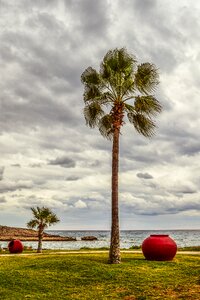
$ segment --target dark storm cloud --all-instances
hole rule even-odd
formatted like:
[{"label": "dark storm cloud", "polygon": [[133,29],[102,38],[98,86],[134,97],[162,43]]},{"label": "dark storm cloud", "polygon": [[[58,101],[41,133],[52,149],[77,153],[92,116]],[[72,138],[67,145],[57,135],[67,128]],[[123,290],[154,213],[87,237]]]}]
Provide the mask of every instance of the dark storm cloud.
[{"label": "dark storm cloud", "polygon": [[[172,72],[184,57],[184,53],[179,50],[181,42],[184,48],[184,38],[182,32],[176,23],[177,11],[170,6],[169,9],[170,13],[166,14],[165,8],[161,1],[151,0],[140,1],[140,0],[131,1],[127,0],[124,4],[128,4],[130,10],[132,10],[132,23],[136,26],[133,26],[134,35],[134,40],[136,40],[135,47],[140,55],[148,57],[148,61],[150,59],[152,63],[155,63],[158,69],[163,71],[160,73],[167,73]],[[134,30],[135,27],[138,30]],[[142,42],[142,47],[140,46]],[[148,48],[148,51],[145,49]],[[182,13],[178,13],[179,15]],[[138,23],[140,24],[138,27]]]},{"label": "dark storm cloud", "polygon": [[[184,120],[184,124],[181,119],[178,121],[173,119],[173,123],[169,124],[162,124],[162,128],[160,137],[159,137],[162,143],[167,142],[169,143],[171,149],[172,151],[172,148],[174,153],[178,153],[181,155],[191,156],[191,157],[196,155],[200,152],[199,133],[195,130],[193,130],[189,129],[193,121],[185,114]],[[183,127],[186,126],[186,128]]]},{"label": "dark storm cloud", "polygon": [[133,5],[137,12],[138,12],[142,15],[144,16],[142,17],[149,16],[147,17],[151,18],[149,14],[149,13],[154,11],[157,6],[158,1],[156,0],[142,0],[144,1],[137,0],[131,1],[129,0],[128,2],[133,4]]},{"label": "dark storm cloud", "polygon": [[189,194],[193,194],[197,193],[197,190],[193,188],[188,186],[182,186],[184,187],[179,186],[181,187],[177,187],[167,190],[174,195],[178,196],[179,195]]},{"label": "dark storm cloud", "polygon": [[72,124],[76,123],[76,115],[72,112],[70,108],[65,105],[56,103],[54,100],[49,97],[41,94],[43,93],[38,91],[33,91],[30,95],[28,100],[20,103],[20,100],[18,103],[14,101],[14,97],[11,98],[7,97],[7,101],[2,100],[2,108],[4,113],[0,121],[1,129],[10,131],[14,130],[14,131],[18,130],[23,126],[25,131],[28,126],[38,126],[45,125],[50,127],[56,124],[54,123]]},{"label": "dark storm cloud", "polygon": [[136,174],[138,178],[147,179],[153,179],[153,176],[148,173],[138,173]]},{"label": "dark storm cloud", "polygon": [[[65,4],[65,18],[60,18],[55,13],[53,6],[57,9],[59,5],[54,2],[42,1],[32,4],[36,8],[33,13],[29,8],[29,2],[23,5],[20,1],[15,7],[10,4],[10,8],[14,9],[24,15],[22,19],[18,18],[18,21],[21,26],[19,30],[14,26],[5,27],[0,36],[1,42],[0,54],[2,58],[2,64],[8,69],[14,67],[12,74],[8,72],[9,76],[3,84],[1,96],[3,114],[0,122],[1,130],[12,130],[20,129],[21,127],[46,125],[50,126],[59,123],[74,125],[78,124],[77,114],[72,110],[71,103],[73,100],[71,93],[80,89],[80,75],[84,69],[80,65],[84,63],[79,52],[81,39],[85,36],[90,39],[90,31],[94,33],[93,39],[100,35],[104,34],[108,24],[108,19],[106,11],[107,4],[101,1],[75,1],[60,2],[60,5]],[[59,101],[58,96],[64,96],[67,102]],[[78,40],[74,37],[81,32]],[[47,11],[40,11],[41,8]]]},{"label": "dark storm cloud", "polygon": [[73,159],[66,157],[68,156],[64,156],[62,157],[58,157],[54,160],[50,160],[49,163],[49,165],[58,165],[65,168],[74,168],[76,165],[75,161]]},{"label": "dark storm cloud", "polygon": [[33,187],[33,183],[31,182],[24,181],[21,181],[17,182],[0,182],[0,193],[4,193],[11,192],[19,190],[28,189],[32,189]]},{"label": "dark storm cloud", "polygon": [[156,149],[151,150],[153,151],[146,150],[145,152],[145,149],[141,151],[141,153],[139,152],[140,148],[138,148],[136,152],[138,153],[128,153],[128,156],[129,158],[134,160],[135,161],[149,164],[153,164],[157,162],[158,162],[158,156],[156,156]]},{"label": "dark storm cloud", "polygon": [[200,142],[196,140],[191,139],[189,142],[187,138],[183,144],[182,142],[180,146],[179,144],[179,149],[180,153],[190,156],[193,156],[199,153],[200,151]]},{"label": "dark storm cloud", "polygon": [[[110,186],[112,143],[103,139],[100,135],[98,129],[92,130],[86,127],[83,115],[83,87],[80,81],[81,74],[89,65],[99,70],[99,63],[109,49],[126,46],[127,50],[136,55],[139,63],[147,61],[154,63],[159,70],[161,82],[156,94],[163,106],[163,113],[157,120],[158,127],[156,135],[152,140],[146,139],[135,132],[134,128],[125,123],[120,138],[120,179],[124,183],[120,187],[121,193],[125,194],[121,209],[140,215],[178,214],[187,211],[192,217],[193,211],[197,212],[198,206],[196,201],[199,191],[198,171],[199,151],[199,101],[198,96],[200,72],[198,66],[199,44],[200,33],[199,26],[199,5],[197,1],[191,6],[188,0],[182,2],[170,0],[126,0],[122,1],[98,0],[23,0],[17,1],[1,0],[0,37],[0,64],[1,70],[0,91],[0,101],[1,113],[0,124],[2,165],[16,166],[21,165],[20,171],[16,168],[9,168],[5,177],[4,170],[0,167],[0,193],[9,192],[9,200],[20,207],[21,203],[28,209],[33,205],[45,205],[67,209],[69,220],[77,227],[82,225],[80,220],[85,220],[86,227],[96,223],[95,213],[99,221],[110,208]],[[131,194],[130,199],[125,196],[128,190]],[[74,218],[74,211],[77,211],[75,223]],[[58,165],[65,168],[53,168]],[[98,213],[100,209],[104,210],[102,214]],[[46,195],[46,199],[39,195]]]},{"label": "dark storm cloud", "polygon": [[[109,19],[108,15],[109,7],[107,1],[103,1],[97,0],[96,1],[90,0],[80,0],[76,1],[72,1],[72,6],[70,7],[73,11],[78,25],[78,29],[82,32],[86,34],[85,36],[86,40],[87,38],[92,36],[97,37],[95,36],[100,36],[106,31],[107,31]],[[69,8],[68,3],[69,2],[65,1],[66,9],[67,11]]]},{"label": "dark storm cloud", "polygon": [[140,201],[136,201],[132,200],[132,203],[123,204],[122,209],[122,210],[127,211],[132,211],[134,214],[139,215],[157,216],[158,215],[176,214],[192,210],[193,211],[199,212],[200,210],[200,204],[198,200],[186,200],[183,198],[181,198],[182,200],[176,198],[175,197],[173,201],[166,197],[167,198],[159,199],[159,201],[158,201],[152,197],[151,199],[140,199]]},{"label": "dark storm cloud", "polygon": [[11,164],[12,168],[13,167],[21,168],[21,165],[19,164]]},{"label": "dark storm cloud", "polygon": [[69,181],[76,181],[80,179],[80,177],[76,176],[72,176],[74,175],[68,177],[64,180]]},{"label": "dark storm cloud", "polygon": [[199,201],[191,201],[191,202],[180,204],[181,205],[176,204],[175,207],[171,208],[168,208],[166,212],[167,213],[172,213],[174,214],[182,212],[191,210],[200,211],[200,205]]},{"label": "dark storm cloud", "polygon": [[5,198],[6,197],[0,197],[0,205],[2,203],[6,203],[7,202]]},{"label": "dark storm cloud", "polygon": [[40,163],[35,163],[28,165],[32,168],[41,168],[42,166],[42,164]]},{"label": "dark storm cloud", "polygon": [[3,176],[5,168],[6,167],[2,166],[0,168],[0,181],[3,180]]},{"label": "dark storm cloud", "polygon": [[[132,2],[134,10],[137,11],[136,18],[141,22],[141,26],[139,30],[144,30],[146,34],[149,34],[149,29],[145,30],[145,26],[148,26],[151,31],[151,35],[149,36],[147,35],[147,41],[153,41],[155,37],[156,39],[157,37],[158,43],[161,41],[166,37],[170,38],[178,35],[177,34],[176,30],[171,30],[171,25],[173,21],[172,17],[165,14],[165,9],[162,5],[160,1],[154,0],[145,0],[141,1],[139,0],[135,0]],[[159,36],[159,41],[158,39]]]},{"label": "dark storm cloud", "polygon": [[[69,57],[74,58],[73,54],[74,53],[66,49],[64,52],[63,49],[64,45],[61,45],[62,39],[58,42],[55,27],[55,37],[53,34],[54,31],[47,31],[47,33],[40,27],[36,33],[38,37],[37,41],[33,35],[34,28],[30,28],[30,32],[18,32],[10,30],[11,31],[5,31],[1,36],[3,50],[1,50],[3,61],[9,63],[16,62],[21,69],[29,76],[25,82],[29,79],[35,80],[40,79],[45,83],[51,83],[50,80],[57,78],[65,80],[66,86],[69,82],[68,90],[76,84],[79,83],[76,74],[79,68],[77,63],[71,64],[69,58]],[[67,43],[70,47],[72,37],[68,34],[65,38]],[[48,40],[45,44],[43,38]],[[63,32],[65,33],[65,28],[62,28]],[[48,44],[52,44],[50,48]],[[56,28],[56,19],[55,21],[55,26]],[[41,16],[42,19],[45,16]],[[44,36],[49,33],[46,37]],[[60,47],[58,48],[58,43]]]},{"label": "dark storm cloud", "polygon": [[[24,32],[13,29],[8,29],[1,33],[1,39],[2,47],[0,51],[3,65],[8,69],[13,65],[17,67],[13,69],[12,74],[8,73],[7,81],[2,82],[3,86],[1,96],[2,108],[3,112],[1,120],[1,128],[10,129],[29,124],[33,125],[60,123],[76,123],[77,115],[70,110],[71,92],[80,85],[80,75],[81,71],[77,57],[75,58],[73,51],[68,50],[64,51],[62,45],[58,48],[57,31],[56,26],[58,27],[56,19],[46,14],[37,15],[35,22],[38,26],[36,33],[39,39],[35,39],[34,28]],[[46,28],[47,34],[43,28],[39,26],[41,21],[43,25],[48,22],[52,22],[52,28]],[[58,95],[65,95],[66,103],[57,101]],[[70,46],[70,38],[72,35],[67,34],[70,36],[65,36],[68,46]],[[66,31],[64,26],[60,30],[60,38]],[[47,35],[48,43],[43,43]]]}]

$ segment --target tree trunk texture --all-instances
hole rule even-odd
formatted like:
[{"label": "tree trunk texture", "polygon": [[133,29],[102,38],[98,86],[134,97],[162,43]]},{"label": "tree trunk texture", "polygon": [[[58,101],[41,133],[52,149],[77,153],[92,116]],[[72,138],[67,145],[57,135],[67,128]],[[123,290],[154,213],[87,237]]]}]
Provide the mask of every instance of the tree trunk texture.
[{"label": "tree trunk texture", "polygon": [[120,126],[116,127],[115,126],[113,138],[112,161],[112,214],[111,218],[112,220],[111,235],[110,248],[109,259],[109,263],[116,264],[120,263],[121,259],[120,250],[120,244],[119,223],[119,218],[118,197],[118,176],[119,154],[119,142]]},{"label": "tree trunk texture", "polygon": [[43,232],[40,232],[39,230],[38,235],[38,246],[37,253],[42,253],[42,246]]}]

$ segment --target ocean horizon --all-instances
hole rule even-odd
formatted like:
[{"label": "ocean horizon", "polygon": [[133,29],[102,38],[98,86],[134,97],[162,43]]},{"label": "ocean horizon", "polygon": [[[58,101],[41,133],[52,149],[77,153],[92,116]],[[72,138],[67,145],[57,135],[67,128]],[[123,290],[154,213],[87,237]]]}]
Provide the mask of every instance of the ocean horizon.
[{"label": "ocean horizon", "polygon": [[[43,249],[49,249],[60,250],[58,249],[67,250],[78,250],[85,247],[90,248],[96,248],[109,247],[110,241],[110,230],[45,230],[48,234],[72,237],[74,237],[78,240],[74,241],[43,241]],[[128,249],[133,246],[141,246],[143,240],[152,234],[166,234],[170,236],[176,243],[178,247],[200,246],[200,229],[180,229],[168,230],[120,230],[120,248]],[[23,242],[24,246],[30,246],[34,249],[38,248],[37,247],[37,242],[30,241]],[[82,241],[81,238],[86,236],[94,236],[98,239],[95,241]],[[1,247],[7,247],[7,242],[0,242]]]}]

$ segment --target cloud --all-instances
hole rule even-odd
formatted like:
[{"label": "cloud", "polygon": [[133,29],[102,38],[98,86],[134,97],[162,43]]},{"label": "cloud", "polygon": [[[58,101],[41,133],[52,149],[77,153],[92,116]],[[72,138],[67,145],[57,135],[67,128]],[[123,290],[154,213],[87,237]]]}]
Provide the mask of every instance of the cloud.
[{"label": "cloud", "polygon": [[40,163],[34,163],[29,165],[31,166],[29,167],[34,168],[41,168],[42,166],[42,164]]},{"label": "cloud", "polygon": [[[158,227],[166,216],[166,228],[174,215],[180,216],[181,227],[187,226],[196,227],[197,222],[194,216],[199,216],[197,201],[200,195],[199,173],[198,162],[200,158],[200,142],[199,94],[200,74],[199,59],[200,21],[199,17],[200,5],[198,1],[193,1],[192,7],[189,1],[126,0],[122,1],[96,0],[58,1],[42,0],[13,2],[2,0],[1,5],[0,60],[2,77],[0,81],[0,100],[1,112],[0,125],[1,147],[0,192],[5,197],[3,218],[19,210],[21,204],[26,211],[33,205],[47,205],[58,210],[63,216],[66,228],[83,227],[94,228],[98,222],[99,229],[104,227],[106,217],[109,224],[110,215],[112,152],[112,143],[102,138],[98,130],[86,127],[83,112],[83,86],[80,79],[81,74],[90,65],[98,70],[103,57],[109,49],[124,47],[131,53],[135,55],[139,63],[148,61],[155,64],[160,73],[160,83],[155,95],[163,106],[163,113],[156,119],[158,128],[155,136],[150,140],[138,134],[127,119],[122,129],[120,139],[119,177],[121,220],[125,219],[127,228],[134,226],[131,219],[133,215],[137,229],[141,229],[147,221]],[[16,221],[22,226],[21,214],[17,214]],[[9,222],[14,222],[14,218],[10,218]],[[156,217],[160,215],[159,222]],[[72,214],[75,209],[77,214]]]},{"label": "cloud", "polygon": [[5,182],[0,182],[0,193],[4,193],[11,192],[19,190],[27,189],[31,189],[33,187],[33,183],[30,181],[21,181],[23,180],[16,182],[9,181]]},{"label": "cloud", "polygon": [[190,194],[194,194],[197,193],[197,190],[195,186],[193,185],[195,184],[183,184],[177,183],[179,184],[176,184],[168,188],[168,191],[173,194],[176,195]]},{"label": "cloud", "polygon": [[135,175],[139,178],[146,179],[153,179],[153,176],[148,173],[138,173]]},{"label": "cloud", "polygon": [[76,181],[80,179],[80,177],[76,176],[72,176],[74,175],[68,177],[67,176],[66,181]]},{"label": "cloud", "polygon": [[2,166],[0,168],[0,181],[3,180],[3,176],[5,168],[6,167]]},{"label": "cloud", "polygon": [[77,208],[83,209],[81,208],[87,208],[87,206],[85,202],[81,200],[77,200],[79,201],[75,202],[74,207]]},{"label": "cloud", "polygon": [[122,210],[127,211],[131,211],[136,215],[145,215],[149,216],[166,215],[183,213],[189,211],[193,211],[200,212],[200,205],[198,200],[196,197],[192,200],[187,198],[188,197],[170,199],[169,195],[164,196],[160,195],[151,196],[145,198],[141,197],[136,197],[128,193],[121,194],[122,206]]},{"label": "cloud", "polygon": [[63,157],[58,157],[54,160],[50,160],[49,163],[49,165],[58,165],[64,168],[74,168],[76,165],[75,161],[73,159],[69,158],[66,156],[61,156]]},{"label": "cloud", "polygon": [[21,168],[21,165],[19,164],[13,164],[10,166],[14,167]]},{"label": "cloud", "polygon": [[2,203],[6,203],[7,202],[5,198],[6,197],[0,197],[0,205]]}]

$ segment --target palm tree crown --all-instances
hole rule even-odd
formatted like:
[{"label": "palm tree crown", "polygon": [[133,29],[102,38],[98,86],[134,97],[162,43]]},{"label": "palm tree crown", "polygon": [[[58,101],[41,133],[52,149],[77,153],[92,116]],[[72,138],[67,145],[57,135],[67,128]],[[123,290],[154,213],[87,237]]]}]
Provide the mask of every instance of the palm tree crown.
[{"label": "palm tree crown", "polygon": [[31,209],[33,213],[34,218],[27,223],[27,227],[32,228],[43,229],[43,230],[49,226],[50,226],[58,222],[59,222],[59,220],[58,218],[49,208],[45,207],[39,208],[41,207],[35,207],[37,208],[32,207]]},{"label": "palm tree crown", "polygon": [[44,233],[44,229],[60,221],[56,215],[56,214],[52,212],[49,208],[45,207],[37,207],[35,208],[33,207],[31,208],[34,218],[30,220],[27,224],[27,227],[30,228],[37,228],[38,232],[38,247],[37,252],[40,253],[42,252],[42,241]]},{"label": "palm tree crown", "polygon": [[99,73],[91,67],[88,67],[83,73],[81,77],[82,82],[85,88],[84,95],[84,100],[85,104],[84,113],[87,125],[91,127],[98,127],[102,135],[107,138],[112,139],[115,126],[119,128],[125,123],[124,116],[126,115],[130,123],[132,123],[137,131],[146,137],[150,137],[154,134],[155,124],[153,118],[157,113],[161,112],[161,106],[153,94],[159,82],[157,69],[153,64],[145,63],[138,65],[134,56],[130,55],[125,48],[118,49],[110,50],[105,56],[101,64]]}]

